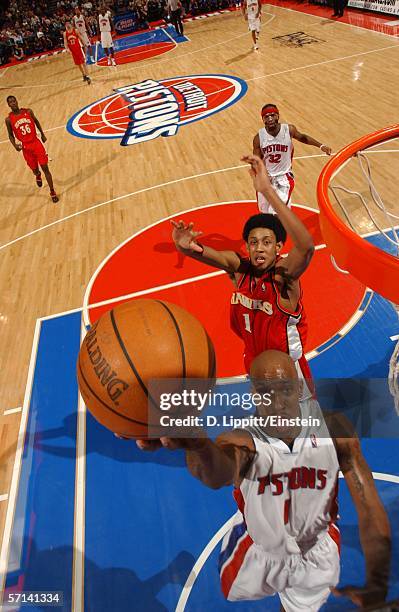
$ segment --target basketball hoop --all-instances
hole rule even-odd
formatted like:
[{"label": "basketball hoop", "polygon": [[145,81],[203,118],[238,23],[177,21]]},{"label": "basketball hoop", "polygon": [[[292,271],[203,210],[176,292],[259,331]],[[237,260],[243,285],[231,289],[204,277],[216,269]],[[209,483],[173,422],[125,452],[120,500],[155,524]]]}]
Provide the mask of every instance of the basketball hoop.
[{"label": "basketball hoop", "polygon": [[[320,174],[317,186],[317,194],[320,211],[320,225],[323,237],[331,251],[337,265],[342,270],[346,270],[363,283],[394,303],[399,304],[399,258],[378,248],[364,239],[351,229],[352,225],[345,210],[338,200],[336,190],[342,190],[357,195],[365,202],[360,193],[339,186],[331,187],[330,182],[348,162],[351,157],[355,156],[362,160],[362,152],[377,144],[388,141],[399,136],[399,125],[395,125],[365,136],[346,146],[330,159]],[[362,172],[368,179],[369,189],[376,206],[391,218],[390,225],[397,216],[387,212],[371,180],[371,172],[369,167]],[[329,188],[333,191],[335,197],[343,209],[348,225],[337,215],[329,196]],[[374,225],[384,234],[384,229],[379,227],[373,218]],[[396,245],[395,229],[393,225],[394,241]],[[366,211],[370,216],[370,210],[366,207]]]},{"label": "basketball hoop", "polygon": [[[325,242],[331,251],[332,262],[338,271],[350,273],[365,285],[391,301],[399,314],[399,257],[398,257],[375,246],[363,238],[356,232],[349,213],[339,198],[340,192],[359,197],[368,218],[377,229],[381,236],[399,256],[398,215],[387,210],[372,180],[370,162],[364,152],[372,147],[399,137],[399,124],[367,135],[348,145],[331,158],[321,172],[317,186],[317,194],[320,211],[320,227]],[[372,206],[367,203],[365,196],[361,193],[343,186],[330,184],[354,156],[358,159],[361,173],[366,180]],[[390,391],[394,398],[396,411],[399,415],[399,340],[390,359],[388,380]],[[329,197],[330,189],[345,218],[345,223],[337,214]],[[380,225],[376,218],[376,211],[387,222],[388,231]]]}]

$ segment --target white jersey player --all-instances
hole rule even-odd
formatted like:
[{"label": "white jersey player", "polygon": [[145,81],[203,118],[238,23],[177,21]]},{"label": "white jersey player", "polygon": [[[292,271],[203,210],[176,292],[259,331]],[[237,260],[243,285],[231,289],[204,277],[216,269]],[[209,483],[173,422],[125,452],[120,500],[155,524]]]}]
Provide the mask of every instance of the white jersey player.
[{"label": "white jersey player", "polygon": [[[158,440],[140,440],[136,442],[141,450],[154,450],[162,446],[171,450],[185,448],[187,469],[207,486],[213,489],[235,484],[235,496],[239,509],[223,541],[219,563],[222,591],[228,600],[256,600],[278,593],[284,612],[317,612],[331,593],[347,596],[361,608],[385,602],[390,572],[391,544],[389,521],[376,489],[371,472],[362,454],[358,439],[341,415],[329,415],[327,428],[316,400],[299,401],[300,385],[294,363],[287,353],[269,350],[253,359],[250,372],[256,411],[252,418],[259,421],[243,429],[234,429],[219,436],[214,442],[208,438],[186,438],[162,437]],[[339,468],[343,474],[356,508],[359,521],[360,540],[366,563],[366,581],[364,586],[335,587],[339,579],[339,532],[334,522],[336,515],[336,487]],[[359,567],[359,581],[364,573]]]},{"label": "white jersey player", "polygon": [[108,65],[116,66],[114,55],[114,49],[112,36],[111,31],[112,31],[111,12],[102,7],[98,15],[101,40],[101,45],[108,59],[107,60]]},{"label": "white jersey player", "polygon": [[256,52],[258,49],[258,40],[260,32],[261,22],[261,0],[242,0],[242,4],[241,6],[243,15],[248,22],[248,27],[251,33],[254,45],[253,47]]},{"label": "white jersey player", "polygon": [[86,21],[84,14],[81,11],[79,7],[75,7],[75,14],[73,18],[73,23],[75,28],[80,35],[84,49],[85,54],[89,53],[90,59],[93,64],[94,58],[92,52],[92,48],[90,40],[87,32]]},{"label": "white jersey player", "polygon": [[[300,133],[294,125],[279,123],[279,112],[275,104],[266,104],[262,109],[261,114],[264,125],[253,139],[253,153],[263,159],[272,184],[281,200],[289,206],[291,196],[295,183],[292,172],[293,144],[292,139],[296,139],[302,143],[318,147],[327,155],[331,155],[331,148],[319,142],[307,134]],[[274,209],[262,194],[257,193],[258,206],[261,213],[274,213]]]}]

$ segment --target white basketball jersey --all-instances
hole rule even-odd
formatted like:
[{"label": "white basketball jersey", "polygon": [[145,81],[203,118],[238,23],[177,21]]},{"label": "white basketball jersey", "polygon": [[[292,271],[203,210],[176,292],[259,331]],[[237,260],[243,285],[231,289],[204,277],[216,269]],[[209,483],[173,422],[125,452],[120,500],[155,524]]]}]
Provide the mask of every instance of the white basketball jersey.
[{"label": "white basketball jersey", "polygon": [[264,161],[268,172],[270,176],[276,176],[285,174],[291,171],[293,151],[293,146],[292,139],[289,132],[289,124],[280,124],[280,129],[278,133],[275,137],[268,133],[265,127],[259,130],[260,147],[262,151]]},{"label": "white basketball jersey", "polygon": [[245,0],[246,2],[246,6],[247,14],[249,19],[255,19],[258,11],[258,0]]},{"label": "white basketball jersey", "polygon": [[[300,437],[296,438],[292,450],[281,440],[268,437],[259,427],[249,427],[245,429],[253,436],[257,454],[251,467],[235,496],[246,523],[247,531],[254,543],[269,553],[284,557],[289,554],[303,553],[313,546],[332,529],[337,531],[337,527],[332,524],[337,517],[337,484],[339,465],[334,444],[328,433],[327,427],[323,424],[320,431],[315,435],[303,430]],[[310,414],[315,418],[319,412],[322,424],[324,423],[318,403],[313,398],[300,403],[302,417]]]},{"label": "white basketball jersey", "polygon": [[110,15],[110,11],[106,11],[105,15],[99,14],[99,22],[100,32],[111,32]]},{"label": "white basketball jersey", "polygon": [[79,16],[75,15],[73,19],[75,27],[80,33],[87,33],[86,30],[86,25],[84,16],[82,14]]}]

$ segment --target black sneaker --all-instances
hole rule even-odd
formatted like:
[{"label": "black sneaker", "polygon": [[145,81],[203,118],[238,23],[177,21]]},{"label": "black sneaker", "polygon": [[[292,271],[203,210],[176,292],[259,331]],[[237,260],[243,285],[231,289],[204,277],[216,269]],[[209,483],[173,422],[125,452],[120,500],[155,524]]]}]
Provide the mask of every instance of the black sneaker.
[{"label": "black sneaker", "polygon": [[36,183],[38,187],[42,187],[42,178],[41,174],[37,175],[36,176]]},{"label": "black sneaker", "polygon": [[50,191],[50,195],[53,202],[53,203],[57,203],[59,200],[59,199],[55,191]]}]

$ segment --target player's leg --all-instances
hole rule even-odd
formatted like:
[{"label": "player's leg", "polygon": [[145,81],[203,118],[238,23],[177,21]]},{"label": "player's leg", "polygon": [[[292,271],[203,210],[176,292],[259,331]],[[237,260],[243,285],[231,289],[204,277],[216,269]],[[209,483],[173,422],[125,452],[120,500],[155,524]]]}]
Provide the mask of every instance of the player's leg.
[{"label": "player's leg", "polygon": [[179,36],[183,36],[183,24],[181,16],[181,12],[179,9],[177,17],[178,33]]},{"label": "player's leg", "polygon": [[36,183],[38,187],[42,187],[42,178],[37,158],[34,152],[30,148],[25,146],[22,150],[22,153],[26,162],[28,166],[32,171],[36,178]]},{"label": "player's leg", "polygon": [[36,183],[38,187],[42,187],[42,178],[39,166],[36,167],[36,168],[32,170],[36,178]]},{"label": "player's leg", "polygon": [[91,84],[91,80],[88,74],[88,70],[85,58],[84,61],[82,65],[81,66],[82,68],[83,80],[89,84],[89,85]]},{"label": "player's leg", "polygon": [[112,46],[110,48],[111,59],[111,63],[113,66],[117,66],[116,65],[114,54],[114,51],[113,40],[112,42]]},{"label": "player's leg", "polygon": [[41,164],[41,167],[45,176],[50,189],[50,195],[53,202],[56,203],[60,200],[59,199],[55,191],[53,181],[52,175],[47,164]]}]

